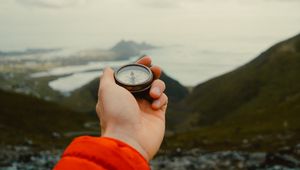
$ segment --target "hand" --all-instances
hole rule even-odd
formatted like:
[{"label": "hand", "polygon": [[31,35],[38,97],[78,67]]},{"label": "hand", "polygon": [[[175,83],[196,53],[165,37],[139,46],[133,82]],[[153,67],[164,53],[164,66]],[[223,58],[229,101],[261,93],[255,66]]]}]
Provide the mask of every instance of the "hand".
[{"label": "hand", "polygon": [[[113,138],[120,140],[128,144],[137,150],[148,161],[156,154],[162,142],[165,130],[165,114],[167,106],[168,98],[163,92],[165,90],[165,86],[164,82],[158,79],[153,81],[150,91],[150,96],[154,99],[152,103],[150,103],[146,100],[142,99],[136,99],[129,91],[115,83],[114,76],[114,71],[110,68],[106,68],[101,78],[98,96],[98,102],[96,106],[96,110],[99,118],[100,118],[101,132],[101,136]],[[151,57],[145,56],[136,63],[148,66],[154,74],[154,77],[159,78],[161,71],[160,67],[154,66],[151,67]]]}]

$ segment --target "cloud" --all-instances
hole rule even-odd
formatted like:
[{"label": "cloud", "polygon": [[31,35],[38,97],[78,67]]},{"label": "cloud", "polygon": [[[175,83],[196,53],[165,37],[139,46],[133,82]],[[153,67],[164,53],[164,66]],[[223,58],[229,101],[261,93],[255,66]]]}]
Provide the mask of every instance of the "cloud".
[{"label": "cloud", "polygon": [[201,0],[135,0],[135,2],[139,3],[141,5],[149,7],[160,8],[169,8],[180,7],[186,4],[195,3],[195,2],[199,2]]},{"label": "cloud", "polygon": [[62,8],[74,6],[82,4],[85,4],[89,1],[87,0],[15,0],[18,2],[24,5],[34,6],[38,7],[51,8]]},{"label": "cloud", "polygon": [[141,5],[149,7],[160,8],[169,8],[176,7],[180,5],[180,0],[134,0]]}]

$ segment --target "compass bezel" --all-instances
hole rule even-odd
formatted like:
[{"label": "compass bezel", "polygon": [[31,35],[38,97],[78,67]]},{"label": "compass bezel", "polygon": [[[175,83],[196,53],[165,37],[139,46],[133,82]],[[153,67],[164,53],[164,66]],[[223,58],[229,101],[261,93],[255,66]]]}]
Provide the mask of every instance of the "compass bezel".
[{"label": "compass bezel", "polygon": [[[121,67],[116,71],[115,72],[114,77],[116,81],[117,84],[123,87],[132,93],[136,93],[140,92],[145,91],[150,88],[154,77],[152,72],[150,68],[141,64],[128,64]],[[140,67],[141,68],[147,72],[148,76],[147,80],[144,81],[144,82],[136,84],[131,84],[121,81],[123,80],[118,79],[118,73],[124,69],[124,68],[128,67],[132,67],[132,66],[136,67]]]}]

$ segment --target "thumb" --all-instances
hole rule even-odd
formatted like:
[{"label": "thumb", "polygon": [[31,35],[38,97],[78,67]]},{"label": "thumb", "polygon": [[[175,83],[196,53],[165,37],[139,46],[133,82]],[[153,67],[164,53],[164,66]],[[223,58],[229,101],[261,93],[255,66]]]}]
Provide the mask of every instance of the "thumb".
[{"label": "thumb", "polygon": [[110,67],[106,67],[104,70],[100,80],[100,89],[104,87],[105,86],[109,86],[113,84],[115,84],[114,73],[114,72]]}]

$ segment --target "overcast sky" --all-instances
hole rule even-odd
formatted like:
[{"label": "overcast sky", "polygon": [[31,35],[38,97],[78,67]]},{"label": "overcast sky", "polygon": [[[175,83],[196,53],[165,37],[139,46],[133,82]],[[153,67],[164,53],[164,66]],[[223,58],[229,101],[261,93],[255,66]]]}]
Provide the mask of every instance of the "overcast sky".
[{"label": "overcast sky", "polygon": [[[261,32],[267,37],[276,35],[285,36],[290,36],[300,31],[295,23],[300,17],[299,11],[297,7],[300,3],[293,1],[283,4],[275,0],[266,1],[262,5],[256,0],[249,2],[245,0],[228,0],[224,1],[220,0],[0,0],[0,49],[14,49],[30,47],[58,47],[62,46],[95,47],[100,47],[107,48],[121,39],[130,39],[138,41],[147,41],[152,43],[165,45],[193,43],[199,40],[210,40],[226,38],[238,38],[246,32],[250,34],[248,38]],[[269,31],[271,27],[275,28],[271,31]]]}]

